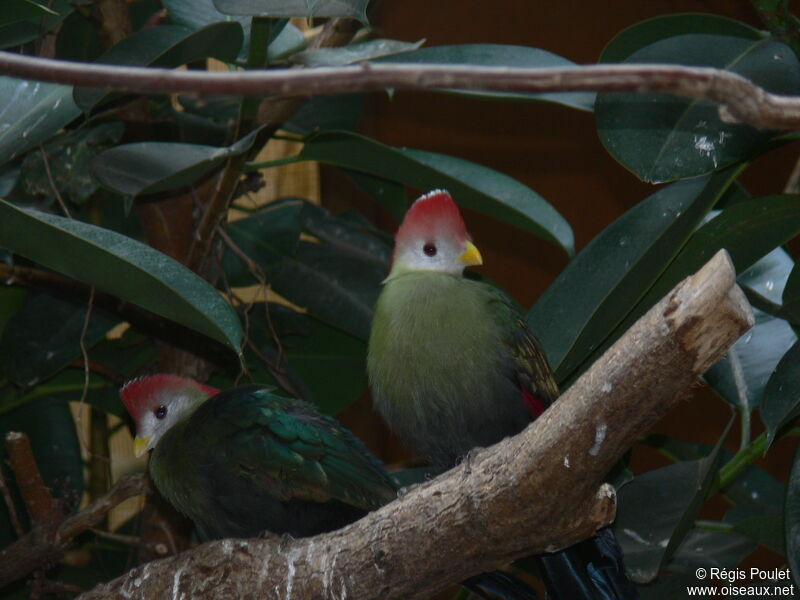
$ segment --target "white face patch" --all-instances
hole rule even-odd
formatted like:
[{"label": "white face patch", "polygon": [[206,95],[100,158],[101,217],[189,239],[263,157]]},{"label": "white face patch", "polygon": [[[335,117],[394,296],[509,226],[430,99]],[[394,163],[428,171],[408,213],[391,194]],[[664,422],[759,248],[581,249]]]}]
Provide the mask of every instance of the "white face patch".
[{"label": "white face patch", "polygon": [[435,271],[457,275],[462,273],[466,265],[460,258],[466,248],[466,243],[460,243],[452,239],[446,239],[441,236],[436,236],[431,239],[417,239],[398,247],[392,271]]},{"label": "white face patch", "polygon": [[148,409],[141,417],[137,425],[137,437],[149,438],[147,450],[154,448],[159,440],[169,429],[188,415],[197,404],[197,399],[186,393],[173,393],[163,392],[159,398],[154,398]]}]

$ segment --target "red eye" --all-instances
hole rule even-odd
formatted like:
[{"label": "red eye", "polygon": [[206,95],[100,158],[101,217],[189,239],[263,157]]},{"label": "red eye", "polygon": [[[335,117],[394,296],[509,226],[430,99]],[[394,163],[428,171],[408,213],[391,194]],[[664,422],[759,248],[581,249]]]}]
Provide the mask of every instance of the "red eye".
[{"label": "red eye", "polygon": [[423,251],[427,256],[432,257],[436,255],[437,253],[437,248],[435,244],[431,243],[426,243],[423,247]]},{"label": "red eye", "polygon": [[157,419],[164,419],[167,414],[167,407],[163,405],[161,405],[154,410],[154,414]]}]

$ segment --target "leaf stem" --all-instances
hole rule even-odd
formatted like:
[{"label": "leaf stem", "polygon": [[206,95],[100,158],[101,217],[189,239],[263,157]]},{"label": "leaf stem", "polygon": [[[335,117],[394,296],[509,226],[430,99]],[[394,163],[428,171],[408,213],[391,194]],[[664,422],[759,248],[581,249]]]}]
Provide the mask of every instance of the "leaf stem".
[{"label": "leaf stem", "polygon": [[298,155],[265,161],[246,163],[243,169],[244,172],[253,172],[262,169],[281,166],[301,162],[306,160]]},{"label": "leaf stem", "polygon": [[[746,447],[740,450],[719,470],[719,488],[723,489],[729,485],[745,468],[749,466],[758,458],[763,455],[767,447],[767,439],[766,432],[763,432]],[[779,437],[794,436],[800,436],[800,426],[784,431]]]},{"label": "leaf stem", "polygon": [[730,533],[734,531],[734,526],[731,524],[719,521],[703,520],[696,520],[694,524],[695,528],[707,531],[713,531],[717,532]]}]

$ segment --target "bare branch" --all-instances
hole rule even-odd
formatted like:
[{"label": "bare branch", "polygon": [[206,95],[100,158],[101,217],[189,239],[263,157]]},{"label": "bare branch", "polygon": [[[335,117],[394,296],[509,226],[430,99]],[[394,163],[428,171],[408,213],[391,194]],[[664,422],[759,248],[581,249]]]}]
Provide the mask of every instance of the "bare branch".
[{"label": "bare branch", "polygon": [[6,434],[5,443],[8,460],[14,475],[23,500],[31,520],[35,523],[40,523],[47,526],[55,524],[63,520],[64,516],[60,506],[54,498],[42,478],[34,457],[28,436],[24,433],[11,431]]},{"label": "bare branch", "polygon": [[726,251],[721,251],[698,273],[679,284],[615,343],[556,403],[522,433],[473,454],[455,468],[429,482],[415,487],[392,503],[341,530],[307,539],[226,540],[205,544],[183,554],[143,566],[84,595],[83,599],[184,597],[225,599],[235,597],[400,599],[426,597],[448,585],[526,555],[569,545],[591,534],[613,518],[614,490],[600,481],[629,445],[677,403],[691,384],[753,323],[753,314],[741,290],[735,285],[735,272]]},{"label": "bare branch", "polygon": [[147,474],[141,473],[131,476],[122,478],[105,494],[79,512],[66,518],[56,528],[42,524],[35,526],[27,535],[0,550],[0,563],[3,567],[0,571],[0,588],[26,575],[35,569],[59,558],[71,543],[74,538],[102,520],[110,510],[129,498],[146,493],[150,488]]},{"label": "bare branch", "polygon": [[593,65],[564,68],[518,68],[475,66],[376,64],[366,63],[355,66],[240,72],[204,72],[104,65],[42,59],[0,51],[0,74],[16,77],[76,85],[152,93],[193,92],[204,94],[276,95],[285,97],[309,95],[383,91],[388,88],[410,90],[459,89],[526,92],[597,91],[662,92],[686,97],[710,99],[721,104],[720,113],[725,120],[739,120],[762,128],[789,129],[800,127],[800,98],[771,94],[738,74],[718,69],[651,64]]}]

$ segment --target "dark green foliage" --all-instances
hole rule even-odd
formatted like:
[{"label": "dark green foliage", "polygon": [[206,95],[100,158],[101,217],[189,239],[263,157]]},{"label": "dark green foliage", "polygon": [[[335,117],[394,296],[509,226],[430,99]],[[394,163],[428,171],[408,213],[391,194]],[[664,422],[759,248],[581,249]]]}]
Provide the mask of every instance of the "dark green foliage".
[{"label": "dark green foliage", "polygon": [[[376,300],[391,260],[391,238],[358,212],[334,213],[300,198],[284,198],[229,224],[198,274],[144,243],[168,239],[184,225],[191,236],[211,195],[204,186],[228,167],[239,184],[233,196],[274,183],[269,165],[315,159],[348,175],[373,205],[400,221],[410,197],[433,188],[446,187],[460,204],[477,212],[467,219],[498,219],[517,227],[513,250],[529,261],[531,234],[553,244],[562,261],[576,252],[567,198],[546,198],[510,176],[458,156],[391,146],[358,133],[360,117],[371,106],[361,94],[311,97],[299,103],[283,128],[302,146],[297,155],[264,166],[253,162],[273,130],[254,128],[256,100],[229,96],[149,97],[0,77],[0,267],[32,268],[44,279],[31,286],[5,269],[0,288],[0,436],[13,429],[29,432],[45,482],[70,502],[82,494],[84,471],[69,403],[82,399],[105,414],[124,415],[117,391],[121,381],[154,369],[168,344],[203,355],[214,368],[211,384],[228,389],[241,380],[278,386],[276,393],[301,396],[329,415],[348,407],[366,391],[366,344]],[[636,476],[622,467],[612,476],[620,486],[618,532],[625,543],[632,575],[652,582],[642,587],[642,598],[679,598],[698,566],[736,567],[757,543],[783,555],[795,570],[800,537],[800,466],[775,477],[752,462],[797,435],[800,389],[800,271],[792,257],[800,224],[800,199],[783,191],[783,180],[753,197],[740,176],[754,160],[771,160],[766,151],[799,138],[721,121],[714,103],[662,95],[563,93],[541,95],[441,89],[436,92],[507,102],[550,102],[568,120],[574,110],[595,111],[597,133],[610,154],[641,180],[673,182],[648,193],[584,245],[527,313],[527,322],[542,342],[562,387],[579,375],[664,293],[722,248],[731,253],[741,286],[756,310],[756,324],[703,379],[737,414],[735,452],[655,435],[642,440],[668,456],[675,464]],[[128,3],[134,34],[105,50],[89,2],[0,0],[0,47],[34,55],[50,34],[57,59],[200,69],[211,56],[235,68],[264,63],[265,68],[348,63],[367,59],[406,64],[565,66],[573,62],[539,47],[478,43],[431,47],[414,40],[363,39],[340,48],[308,51],[306,38],[288,17],[351,16],[366,23],[367,0],[140,0]],[[798,22],[786,0],[753,0],[763,28],[714,15],[670,14],[632,25],[607,42],[601,63],[663,62],[727,68],[776,93],[799,94]],[[88,587],[125,571],[130,555],[122,545],[86,534],[76,546],[93,557],[85,567],[55,566],[48,576]],[[284,454],[320,458],[318,441],[292,429],[297,423],[270,417],[263,426],[284,441]],[[183,197],[195,200],[194,208],[170,222],[160,240],[143,213]],[[261,284],[292,302],[292,307],[264,301],[230,307],[230,287]],[[721,521],[710,522],[696,516],[713,495],[728,506]],[[4,502],[0,500],[0,545],[14,538]],[[51,282],[53,276],[97,287],[86,331],[88,286]],[[0,592],[0,598],[26,597],[30,589],[20,582]],[[107,339],[108,329],[125,321],[131,325],[120,339]],[[84,390],[83,349],[93,366]],[[761,419],[767,431],[753,436],[752,419]],[[154,18],[165,8],[170,20]]]}]

